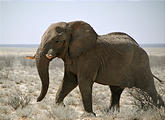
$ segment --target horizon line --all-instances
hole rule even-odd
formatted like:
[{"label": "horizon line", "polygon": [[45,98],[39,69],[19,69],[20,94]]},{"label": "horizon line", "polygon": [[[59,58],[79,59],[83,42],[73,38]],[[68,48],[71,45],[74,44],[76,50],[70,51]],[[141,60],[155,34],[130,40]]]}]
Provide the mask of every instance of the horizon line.
[{"label": "horizon line", "polygon": [[[34,47],[35,48],[39,46],[39,44],[0,44],[0,47],[25,47],[29,48],[30,46],[30,48]],[[165,43],[140,43],[139,45],[142,47],[165,47]]]}]

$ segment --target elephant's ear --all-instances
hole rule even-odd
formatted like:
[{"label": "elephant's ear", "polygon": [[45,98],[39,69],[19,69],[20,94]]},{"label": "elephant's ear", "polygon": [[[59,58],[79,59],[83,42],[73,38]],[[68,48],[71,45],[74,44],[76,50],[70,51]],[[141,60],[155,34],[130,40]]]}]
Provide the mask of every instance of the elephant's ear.
[{"label": "elephant's ear", "polygon": [[77,57],[86,52],[91,48],[95,46],[96,44],[97,36],[98,36],[97,34],[92,27],[88,24],[82,21],[74,21],[76,22],[72,22],[68,23],[68,26],[71,32],[71,38],[69,42],[69,56],[72,57]]}]

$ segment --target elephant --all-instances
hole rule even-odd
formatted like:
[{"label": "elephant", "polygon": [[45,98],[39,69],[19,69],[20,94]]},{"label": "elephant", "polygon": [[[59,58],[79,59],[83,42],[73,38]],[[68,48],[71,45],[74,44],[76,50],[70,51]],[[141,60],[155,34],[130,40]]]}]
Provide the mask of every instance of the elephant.
[{"label": "elephant", "polygon": [[50,25],[42,37],[41,42],[37,50],[35,55],[26,58],[35,59],[38,72],[40,78],[42,83],[41,93],[37,99],[38,102],[42,100],[45,96],[47,92],[49,85],[49,65],[50,61],[57,57],[62,59],[64,62],[64,76],[61,84],[56,94],[55,102],[59,104],[63,103],[64,98],[76,87],[78,86],[82,97],[83,106],[85,111],[90,114],[95,115],[93,111],[92,104],[92,87],[95,82],[104,85],[108,85],[111,91],[111,98],[109,110],[119,112],[120,108],[119,102],[122,91],[126,88],[130,88],[134,87],[139,88],[144,91],[148,93],[151,97],[155,105],[159,107],[164,107],[164,102],[156,90],[154,82],[154,78],[158,79],[161,83],[161,80],[152,74],[149,63],[149,58],[147,54],[132,37],[125,33],[119,32],[114,32],[104,35],[98,35],[92,27],[87,23],[83,21],[73,21],[69,22],[61,22],[55,23]]}]

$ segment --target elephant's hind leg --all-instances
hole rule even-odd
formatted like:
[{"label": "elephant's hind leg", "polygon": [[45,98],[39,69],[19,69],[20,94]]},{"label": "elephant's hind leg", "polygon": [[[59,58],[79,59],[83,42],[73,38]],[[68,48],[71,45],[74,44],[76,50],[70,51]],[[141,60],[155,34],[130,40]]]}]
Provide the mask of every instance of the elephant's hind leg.
[{"label": "elephant's hind leg", "polygon": [[[158,93],[157,92],[156,87],[155,89],[154,79],[152,75],[150,74],[145,74],[143,78],[145,81],[144,80],[143,84],[139,84],[138,87],[139,88],[143,90],[148,93],[148,95],[152,98],[154,105],[158,107],[159,109],[162,105],[164,108],[164,103],[162,99]],[[146,81],[148,82],[145,82]]]},{"label": "elephant's hind leg", "polygon": [[165,107],[164,102],[159,94],[158,94],[154,85],[150,86],[149,87],[149,88],[143,90],[145,91],[149,94],[153,101],[154,105],[158,107],[159,109],[162,105],[162,107]]},{"label": "elephant's hind leg", "polygon": [[124,89],[117,86],[109,86],[111,91],[111,98],[110,107],[110,111],[115,112],[119,112],[120,110],[120,104],[119,106],[120,98],[121,94]]}]

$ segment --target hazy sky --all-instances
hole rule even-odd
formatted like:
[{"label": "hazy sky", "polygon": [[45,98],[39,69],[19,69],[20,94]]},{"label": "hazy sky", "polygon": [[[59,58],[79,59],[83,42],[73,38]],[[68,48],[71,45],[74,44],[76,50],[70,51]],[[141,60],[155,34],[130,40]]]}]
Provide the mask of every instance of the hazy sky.
[{"label": "hazy sky", "polygon": [[132,36],[138,43],[165,43],[165,0],[161,1],[157,0],[153,1],[140,1],[136,0],[132,1],[110,0],[111,1],[97,0],[70,0],[66,1],[62,0],[55,1],[51,0],[46,1],[46,0],[39,1],[39,0],[30,1],[26,0],[20,1],[22,0],[12,0],[4,1],[0,0],[0,44],[40,44],[41,37],[44,32],[50,24],[55,22],[66,21],[66,22],[78,20],[83,20],[87,22],[95,29],[98,34],[104,34],[116,31],[125,32]]}]

